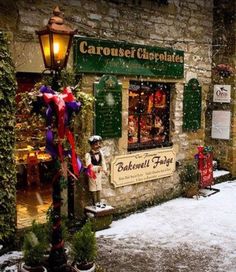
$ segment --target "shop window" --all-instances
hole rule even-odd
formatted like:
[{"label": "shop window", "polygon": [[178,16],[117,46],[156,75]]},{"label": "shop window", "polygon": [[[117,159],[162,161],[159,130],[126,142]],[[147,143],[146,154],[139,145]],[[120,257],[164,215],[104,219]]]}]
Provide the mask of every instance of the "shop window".
[{"label": "shop window", "polygon": [[139,150],[157,147],[168,146],[169,144],[169,120],[170,110],[169,112],[170,104],[170,84],[151,82],[130,81],[129,92],[129,105],[128,128],[128,150]]}]

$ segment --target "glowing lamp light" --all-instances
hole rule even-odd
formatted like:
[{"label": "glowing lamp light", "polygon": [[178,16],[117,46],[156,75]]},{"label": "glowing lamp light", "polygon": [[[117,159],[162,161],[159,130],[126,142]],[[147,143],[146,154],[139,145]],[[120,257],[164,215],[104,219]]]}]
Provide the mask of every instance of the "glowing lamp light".
[{"label": "glowing lamp light", "polygon": [[73,37],[77,30],[72,30],[69,26],[65,25],[64,22],[63,16],[59,8],[60,7],[56,7],[53,12],[53,16],[50,18],[48,23],[42,30],[36,31],[37,35],[38,35],[42,53],[44,62],[45,68],[52,70],[60,70],[66,67],[68,60],[69,55]]}]

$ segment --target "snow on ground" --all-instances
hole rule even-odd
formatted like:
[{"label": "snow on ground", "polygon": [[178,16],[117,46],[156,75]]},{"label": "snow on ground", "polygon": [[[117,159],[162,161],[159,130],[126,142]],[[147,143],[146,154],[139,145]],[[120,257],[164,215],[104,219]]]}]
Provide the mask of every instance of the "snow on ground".
[{"label": "snow on ground", "polygon": [[148,209],[144,212],[131,215],[124,219],[118,221],[114,221],[109,229],[104,230],[97,232],[97,237],[108,238],[114,240],[126,240],[137,241],[141,244],[148,243],[152,244],[153,246],[157,245],[163,248],[170,249],[176,248],[182,245],[186,245],[195,250],[210,250],[214,248],[219,248],[221,253],[221,269],[216,271],[236,272],[236,181],[230,181],[219,184],[213,186],[213,188],[217,188],[221,191],[208,197],[201,197],[197,199],[178,198]]},{"label": "snow on ground", "polygon": [[[22,252],[17,251],[13,251],[11,252],[10,252],[1,256],[0,257],[0,268],[3,267],[4,267],[4,270],[2,270],[0,269],[1,272],[13,272],[17,271],[17,262],[22,259]],[[4,263],[8,264],[9,265],[5,267]]]},{"label": "snow on ground", "polygon": [[112,223],[111,228],[97,232],[97,236],[111,237],[114,239],[132,237],[152,242],[157,242],[166,246],[172,246],[181,242],[189,242],[197,244],[203,248],[206,240],[212,244],[221,244],[226,247],[232,247],[236,248],[236,182],[227,182],[212,186],[218,188],[220,192],[208,197],[201,197],[197,199],[178,198],[148,209],[145,212],[133,214],[126,218]]},{"label": "snow on ground", "polygon": [[[140,248],[147,244],[153,246],[154,251],[156,246],[164,251],[177,252],[182,248],[184,250],[193,249],[195,253],[193,255],[197,252],[206,252],[213,258],[214,264],[217,262],[217,268],[198,270],[197,271],[232,272],[236,272],[236,180],[222,183],[213,186],[221,191],[208,197],[201,197],[197,199],[189,199],[181,197],[147,209],[143,212],[133,214],[123,219],[113,222],[110,228],[95,233],[99,241],[109,241],[109,252],[112,253],[112,246],[120,245],[114,249],[119,251],[125,250],[126,245],[130,246],[129,252],[134,252],[139,244]],[[22,256],[20,252],[14,252],[0,256],[0,267],[4,262],[14,259],[18,259]],[[148,271],[195,271],[187,267],[185,262],[185,268],[173,268],[173,270],[145,270]],[[137,269],[126,270],[127,268],[115,270],[114,268],[106,271],[140,271]],[[16,271],[14,267],[8,267],[2,271]],[[220,254],[214,256],[217,251]],[[197,260],[199,266],[201,262]],[[107,256],[108,252],[103,255]],[[122,242],[124,246],[122,249]]]}]

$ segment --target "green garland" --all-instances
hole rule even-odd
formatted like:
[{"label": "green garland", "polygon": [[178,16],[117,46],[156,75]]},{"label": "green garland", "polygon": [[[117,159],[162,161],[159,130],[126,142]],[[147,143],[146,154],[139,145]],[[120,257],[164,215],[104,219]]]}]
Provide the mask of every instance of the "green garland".
[{"label": "green garland", "polygon": [[[59,85],[62,86],[76,86],[76,88],[72,91],[77,100],[81,102],[82,104],[81,110],[79,114],[72,117],[71,124],[71,128],[74,132],[75,137],[77,146],[77,153],[79,157],[83,159],[85,154],[89,148],[88,139],[92,132],[93,127],[94,109],[94,103],[95,99],[91,93],[86,93],[82,91],[79,83],[78,85],[79,79],[75,75],[74,71],[67,69],[69,70],[62,70],[61,73]],[[45,118],[37,113],[33,113],[32,110],[33,101],[35,101],[38,95],[39,89],[42,85],[52,86],[52,76],[44,76],[41,82],[38,82],[31,91],[29,96],[29,93],[21,93],[21,99],[17,107],[18,114],[29,115],[29,117],[23,121],[19,120],[21,126],[16,128],[16,138],[18,143],[23,141],[25,145],[31,145],[36,146],[36,140],[32,141],[31,134],[36,134],[39,142],[44,144],[45,140]],[[28,136],[24,136],[27,134],[22,132],[29,130]]]},{"label": "green garland", "polygon": [[16,87],[15,70],[8,50],[7,39],[5,35],[0,31],[0,105],[1,103],[0,112],[0,243],[5,243],[14,237],[15,230],[16,208],[16,171],[13,156],[15,140],[15,101]]}]

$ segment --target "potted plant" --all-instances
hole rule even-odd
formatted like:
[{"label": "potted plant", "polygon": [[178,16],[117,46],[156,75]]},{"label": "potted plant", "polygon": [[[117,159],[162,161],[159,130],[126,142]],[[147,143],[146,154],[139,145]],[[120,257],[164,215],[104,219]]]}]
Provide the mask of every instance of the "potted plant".
[{"label": "potted plant", "polygon": [[44,254],[47,248],[48,244],[48,239],[43,226],[33,221],[31,229],[25,234],[23,242],[23,261],[19,266],[19,267],[18,271],[23,272],[45,272],[48,270],[43,266],[44,258]]},{"label": "potted plant", "polygon": [[95,260],[97,253],[97,246],[96,241],[95,232],[92,231],[92,226],[90,221],[87,221],[85,225],[78,231],[73,235],[72,240],[71,248],[72,256],[74,261],[73,265],[76,271],[83,271],[90,272],[95,271]]},{"label": "potted plant", "polygon": [[195,162],[189,162],[184,165],[180,174],[180,179],[183,191],[183,195],[186,197],[190,198],[194,196],[194,195],[198,195],[199,189],[199,174],[197,166]]}]

